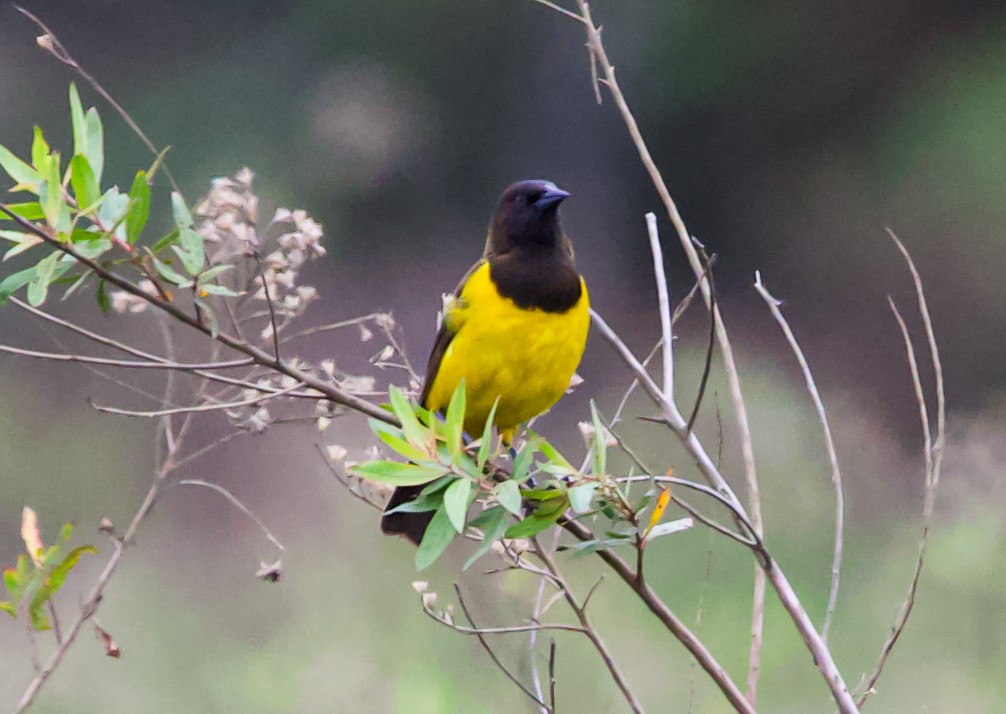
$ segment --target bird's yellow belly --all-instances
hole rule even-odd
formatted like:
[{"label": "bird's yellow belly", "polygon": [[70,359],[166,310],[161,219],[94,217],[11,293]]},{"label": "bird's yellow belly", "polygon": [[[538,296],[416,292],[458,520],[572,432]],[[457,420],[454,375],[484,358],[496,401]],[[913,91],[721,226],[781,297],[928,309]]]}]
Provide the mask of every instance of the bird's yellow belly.
[{"label": "bird's yellow belly", "polygon": [[470,278],[462,295],[463,306],[447,317],[460,322],[459,329],[446,350],[431,388],[427,402],[428,409],[441,410],[446,407],[456,386],[463,378],[466,384],[467,400],[465,428],[473,437],[481,434],[493,404],[498,396],[499,402],[494,421],[501,431],[509,430],[548,409],[562,396],[582,356],[589,326],[589,302],[585,286],[579,301],[566,313],[551,313],[536,309],[521,309],[509,299],[500,297],[488,277],[488,269],[486,265]]}]

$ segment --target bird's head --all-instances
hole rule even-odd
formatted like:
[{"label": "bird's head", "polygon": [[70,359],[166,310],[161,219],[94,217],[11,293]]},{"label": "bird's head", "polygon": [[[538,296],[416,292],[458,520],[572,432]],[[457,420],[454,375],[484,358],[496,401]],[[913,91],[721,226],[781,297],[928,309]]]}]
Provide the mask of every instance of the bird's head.
[{"label": "bird's head", "polygon": [[556,248],[562,244],[562,230],[558,209],[561,202],[570,195],[549,180],[524,180],[511,185],[503,192],[490,229],[490,252],[505,253],[516,247],[531,248]]}]

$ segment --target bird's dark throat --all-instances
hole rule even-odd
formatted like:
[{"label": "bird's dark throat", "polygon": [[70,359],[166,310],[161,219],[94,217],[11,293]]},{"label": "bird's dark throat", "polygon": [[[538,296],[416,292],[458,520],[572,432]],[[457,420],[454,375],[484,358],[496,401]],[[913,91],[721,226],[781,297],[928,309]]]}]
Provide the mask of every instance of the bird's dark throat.
[{"label": "bird's dark throat", "polygon": [[579,301],[582,291],[580,278],[570,259],[556,249],[540,249],[536,250],[520,249],[489,257],[490,276],[500,295],[513,301],[517,306],[525,309],[536,308],[546,312],[559,313],[568,311]]}]

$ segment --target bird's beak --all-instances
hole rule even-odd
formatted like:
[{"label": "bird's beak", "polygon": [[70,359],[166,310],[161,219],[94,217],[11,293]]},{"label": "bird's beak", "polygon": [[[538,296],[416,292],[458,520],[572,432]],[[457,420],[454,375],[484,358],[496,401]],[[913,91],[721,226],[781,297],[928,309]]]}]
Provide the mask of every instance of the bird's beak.
[{"label": "bird's beak", "polygon": [[553,185],[552,187],[548,188],[544,194],[533,203],[538,210],[543,211],[548,208],[556,206],[565,199],[570,196],[570,193]]}]

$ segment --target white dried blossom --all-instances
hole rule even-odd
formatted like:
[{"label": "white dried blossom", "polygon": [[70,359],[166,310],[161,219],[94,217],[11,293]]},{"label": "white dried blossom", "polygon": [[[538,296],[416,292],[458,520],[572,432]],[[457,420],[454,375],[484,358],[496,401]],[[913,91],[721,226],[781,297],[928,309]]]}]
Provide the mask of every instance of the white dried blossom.
[{"label": "white dried blossom", "polygon": [[438,598],[437,593],[428,591],[421,594],[422,604],[425,610],[431,610],[435,607]]},{"label": "white dried blossom", "polygon": [[339,381],[339,387],[348,392],[357,394],[370,393],[374,392],[376,385],[376,381],[374,377],[365,375],[350,375]]},{"label": "white dried blossom", "polygon": [[319,417],[316,421],[316,426],[318,431],[322,432],[328,428],[331,424],[333,420],[329,417]]},{"label": "white dried blossom", "polygon": [[[109,293],[112,310],[120,314],[127,313],[136,314],[146,311],[150,304],[147,300],[132,293],[121,290],[116,290]],[[154,296],[158,296],[158,291],[153,282],[148,279],[143,279],[136,285],[140,290],[149,295]]]},{"label": "white dried blossom", "polygon": [[330,358],[321,361],[319,365],[324,373],[329,377],[333,377],[335,373],[336,367],[335,361]]},{"label": "white dried blossom", "polygon": [[[590,443],[594,436],[596,430],[593,424],[589,422],[578,422],[578,428],[586,443]],[[607,427],[602,426],[605,446],[614,447],[618,446],[618,441]]]},{"label": "white dried blossom", "polygon": [[420,594],[425,594],[428,590],[429,585],[428,581],[418,580],[412,582],[412,586],[415,591]]},{"label": "white dried blossom", "polygon": [[343,462],[348,453],[347,448],[341,445],[330,445],[326,447],[326,453],[329,459],[330,459],[334,462]]},{"label": "white dried blossom", "polygon": [[381,454],[380,449],[375,445],[370,445],[366,450],[366,454],[369,460],[375,460],[380,458]]},{"label": "white dried blossom", "polygon": [[390,313],[378,313],[374,319],[375,323],[382,329],[390,331],[394,329],[396,325],[394,318]]},{"label": "white dried blossom", "polygon": [[373,332],[364,324],[360,322],[359,326],[360,339],[361,343],[365,343],[373,339]]}]

